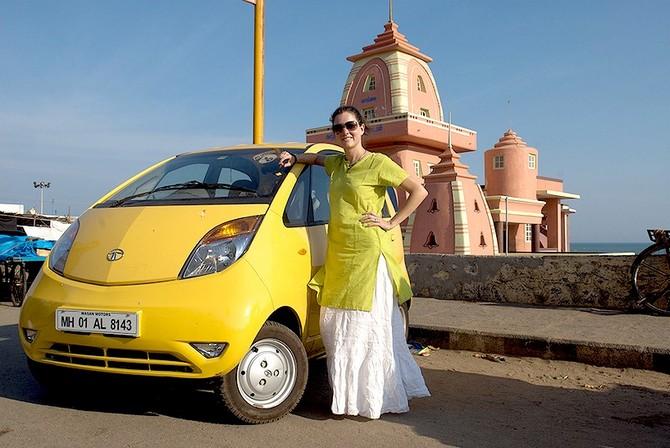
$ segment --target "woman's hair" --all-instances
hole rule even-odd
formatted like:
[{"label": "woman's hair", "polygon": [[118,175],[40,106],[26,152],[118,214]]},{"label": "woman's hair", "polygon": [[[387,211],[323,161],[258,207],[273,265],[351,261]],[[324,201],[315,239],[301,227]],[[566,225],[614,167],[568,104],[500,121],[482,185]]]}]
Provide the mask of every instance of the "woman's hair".
[{"label": "woman's hair", "polygon": [[330,119],[331,125],[334,121],[335,117],[343,113],[347,112],[351,113],[355,116],[358,123],[365,126],[365,130],[364,134],[368,134],[367,133],[368,126],[359,110],[355,106],[345,105],[337,108],[331,115]]}]

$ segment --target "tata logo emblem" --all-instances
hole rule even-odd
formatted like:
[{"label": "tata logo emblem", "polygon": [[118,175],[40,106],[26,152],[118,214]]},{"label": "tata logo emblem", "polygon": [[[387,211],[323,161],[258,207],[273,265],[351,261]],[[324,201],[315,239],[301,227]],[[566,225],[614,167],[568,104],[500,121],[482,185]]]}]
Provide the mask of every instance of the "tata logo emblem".
[{"label": "tata logo emblem", "polygon": [[124,255],[124,251],[120,249],[113,249],[108,253],[106,257],[108,261],[112,262],[120,260]]}]

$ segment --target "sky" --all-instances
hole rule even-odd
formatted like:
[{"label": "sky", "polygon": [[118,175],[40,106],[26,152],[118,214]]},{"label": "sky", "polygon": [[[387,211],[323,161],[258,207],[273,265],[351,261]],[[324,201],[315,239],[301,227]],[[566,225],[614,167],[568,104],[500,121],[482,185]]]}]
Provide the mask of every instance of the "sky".
[{"label": "sky", "polygon": [[[453,123],[478,131],[478,150],[461,158],[483,184],[483,156],[510,127],[539,152],[539,175],[564,179],[564,191],[581,195],[581,199],[566,202],[578,212],[570,217],[573,242],[644,242],[646,228],[670,227],[670,137],[666,133],[670,125],[670,0],[572,0],[394,0],[392,17],[408,40],[433,59],[431,65],[446,116],[451,111]],[[31,0],[0,0],[0,203],[21,203],[39,210],[40,196],[32,181],[49,181],[52,186],[44,191],[44,212],[79,214],[114,186],[150,165],[175,154],[200,148],[252,142],[253,6],[241,0]],[[351,64],[346,58],[372,42],[388,20],[388,0],[266,0],[265,142],[304,141],[306,128],[325,125],[331,111],[338,105]]]}]

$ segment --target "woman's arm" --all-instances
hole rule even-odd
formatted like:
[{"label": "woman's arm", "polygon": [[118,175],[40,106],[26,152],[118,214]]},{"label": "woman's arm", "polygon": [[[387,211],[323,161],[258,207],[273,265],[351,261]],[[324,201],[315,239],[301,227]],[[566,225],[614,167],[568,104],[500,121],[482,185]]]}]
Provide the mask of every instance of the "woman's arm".
[{"label": "woman's arm", "polygon": [[317,154],[302,154],[294,155],[286,151],[282,151],[279,156],[279,162],[280,166],[285,167],[290,167],[295,164],[299,163],[311,165],[313,164],[317,165],[324,166],[325,160],[325,156]]},{"label": "woman's arm", "polygon": [[370,212],[364,213],[361,222],[368,227],[378,226],[385,230],[389,230],[395,227],[408,218],[411,213],[414,212],[426,197],[428,193],[421,183],[409,177],[400,184],[399,188],[404,191],[410,193],[405,202],[393,217],[388,221]]}]

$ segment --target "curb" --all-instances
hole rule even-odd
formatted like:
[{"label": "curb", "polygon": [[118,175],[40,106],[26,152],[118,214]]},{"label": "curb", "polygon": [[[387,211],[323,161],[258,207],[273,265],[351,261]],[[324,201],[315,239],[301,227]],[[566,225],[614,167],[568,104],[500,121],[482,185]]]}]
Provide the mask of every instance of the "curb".
[{"label": "curb", "polygon": [[579,362],[604,367],[646,369],[670,374],[670,351],[640,346],[606,344],[584,341],[556,340],[534,336],[489,333],[457,328],[410,325],[409,335],[411,339],[445,349],[473,351],[513,356],[532,357],[547,359]]}]

